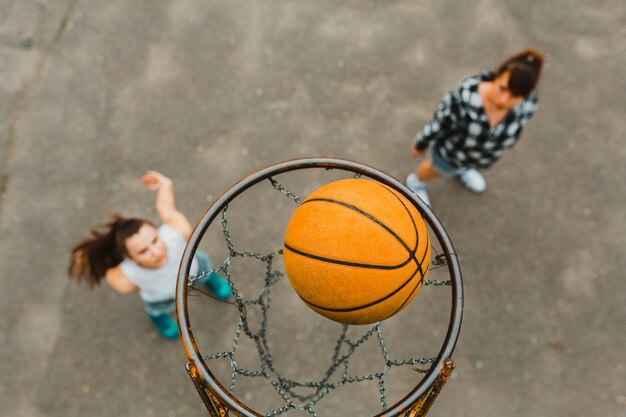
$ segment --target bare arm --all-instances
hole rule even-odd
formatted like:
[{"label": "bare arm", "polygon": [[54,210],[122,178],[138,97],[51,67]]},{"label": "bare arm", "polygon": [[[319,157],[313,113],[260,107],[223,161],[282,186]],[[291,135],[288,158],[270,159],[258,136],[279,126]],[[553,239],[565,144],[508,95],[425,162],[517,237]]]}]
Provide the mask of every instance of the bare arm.
[{"label": "bare arm", "polygon": [[411,144],[411,152],[414,157],[422,157],[424,154],[424,152],[420,150],[417,149],[414,144]]},{"label": "bare arm", "polygon": [[171,179],[155,171],[148,171],[142,176],[141,181],[148,190],[157,190],[156,202],[155,206],[160,219],[179,233],[184,239],[188,239],[191,235],[192,229],[191,225],[185,216],[175,207],[174,187]]},{"label": "bare arm", "polygon": [[121,266],[116,266],[116,267],[108,269],[105,275],[105,279],[108,285],[117,292],[121,294],[127,294],[135,291],[139,289],[124,273],[120,267]]}]

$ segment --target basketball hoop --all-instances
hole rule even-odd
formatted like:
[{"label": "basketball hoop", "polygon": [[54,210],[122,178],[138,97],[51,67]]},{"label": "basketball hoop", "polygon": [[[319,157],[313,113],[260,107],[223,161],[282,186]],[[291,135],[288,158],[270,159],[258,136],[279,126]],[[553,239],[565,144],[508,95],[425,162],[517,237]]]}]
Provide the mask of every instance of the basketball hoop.
[{"label": "basketball hoop", "polygon": [[[425,416],[456,365],[451,357],[459,335],[463,310],[463,296],[460,266],[450,238],[432,210],[399,181],[377,169],[351,161],[326,158],[309,158],[282,162],[253,173],[224,192],[208,209],[195,227],[182,257],[177,284],[176,304],[182,342],[188,358],[186,368],[198,392],[211,416],[242,416],[249,417],[289,415],[293,412],[318,416],[317,406],[335,390],[360,382],[371,381],[377,383],[382,410],[374,414],[379,417]],[[301,197],[277,178],[283,174],[315,169],[368,178],[398,191],[415,206],[434,235],[433,243],[440,245],[440,253],[434,248],[430,270],[439,269],[447,276],[443,279],[427,279],[424,285],[450,289],[450,313],[447,319],[447,329],[438,353],[430,358],[392,359],[381,329],[385,322],[376,323],[359,337],[350,340],[351,326],[343,325],[324,375],[319,378],[297,379],[284,375],[270,349],[280,345],[268,341],[270,294],[282,281],[282,272],[275,267],[282,255],[282,247],[263,252],[239,251],[234,244],[228,217],[229,208],[242,193],[262,184],[268,184],[282,196],[299,203]],[[190,275],[191,265],[194,255],[210,226],[218,224],[218,219],[221,226],[227,253],[222,263],[216,262],[213,271],[225,275],[233,289],[234,299],[232,304],[238,311],[237,325],[229,348],[208,355],[200,352],[191,324],[189,309],[189,296],[197,291],[190,284],[203,277]],[[239,377],[261,378],[272,388],[284,404],[260,413],[235,391]],[[263,285],[257,298],[251,298],[237,287],[243,283],[231,264],[238,259],[247,259],[260,263],[264,269]],[[427,366],[427,369],[415,369],[423,375],[416,384],[405,387],[403,396],[391,405],[387,404],[387,380],[391,368]],[[356,375],[349,374],[350,358],[363,346],[371,342],[377,346],[382,356],[382,370]],[[242,367],[235,358],[239,346],[246,335],[259,355],[259,366],[252,370]],[[207,363],[224,359],[230,368],[230,380],[227,385],[220,381]],[[249,311],[259,309],[260,320],[255,330],[249,322]],[[337,416],[350,414],[345,409],[332,413]],[[420,303],[420,294],[412,303]],[[346,401],[340,400],[341,405],[346,406]]]}]

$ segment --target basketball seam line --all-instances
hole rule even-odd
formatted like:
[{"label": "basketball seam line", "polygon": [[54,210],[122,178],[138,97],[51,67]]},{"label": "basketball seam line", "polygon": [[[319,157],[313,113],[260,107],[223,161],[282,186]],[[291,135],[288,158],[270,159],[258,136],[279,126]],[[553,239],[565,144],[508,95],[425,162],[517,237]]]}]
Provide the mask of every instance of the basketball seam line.
[{"label": "basketball seam line", "polygon": [[425,273],[420,275],[420,279],[413,289],[411,291],[409,295],[392,315],[393,316],[394,315],[401,310],[406,306],[409,299],[411,299],[416,290],[422,286],[425,277],[428,272],[429,268],[429,265],[424,272]]},{"label": "basketball seam line", "polygon": [[[376,182],[375,184],[381,187],[386,190],[394,196],[402,205],[407,213],[412,222],[416,237],[415,242],[415,248],[410,253],[411,258],[415,259],[423,279],[426,274],[422,269],[422,263],[424,259],[427,249],[421,262],[417,262],[417,259],[415,258],[415,254],[419,245],[420,234],[414,219],[409,209],[399,197],[393,192],[391,188],[385,185]],[[426,233],[427,241],[426,248],[428,248],[430,244],[430,239],[428,233]],[[405,246],[408,248],[408,245]]]},{"label": "basketball seam line", "polygon": [[408,264],[411,260],[415,259],[414,255],[409,254],[408,259],[402,263],[397,265],[384,265],[362,264],[361,263],[345,261],[328,258],[304,252],[294,248],[285,243],[284,248],[294,253],[308,258],[339,265],[357,267],[371,269],[391,270],[401,268]]},{"label": "basketball seam line", "polygon": [[401,237],[397,235],[394,231],[377,218],[361,209],[353,205],[340,201],[332,199],[322,198],[313,198],[315,199],[306,200],[303,204],[316,201],[319,201],[337,204],[343,206],[360,214],[373,221],[377,224],[383,228],[397,240],[407,251],[407,252],[411,253],[411,250],[407,244],[403,241]]},{"label": "basketball seam line", "polygon": [[[410,283],[421,268],[416,268],[416,269],[409,279],[405,281],[402,285],[397,288],[392,292],[381,298],[364,305],[347,308],[338,309],[325,307],[317,305],[308,301],[304,298],[300,296],[301,299],[307,304],[318,309],[330,312],[343,313],[347,313],[368,308],[384,301],[395,295]],[[422,283],[425,275],[421,275],[420,279],[413,290],[411,292],[412,295],[417,287],[421,286],[420,283]],[[409,297],[402,304],[402,306],[396,310],[396,312],[402,309],[406,303]],[[426,272],[429,271],[427,267]]]},{"label": "basketball seam line", "polygon": [[[410,219],[416,236],[415,243],[415,247],[411,253],[415,253],[419,244],[419,231],[416,224],[414,219],[411,213],[407,207],[401,199],[388,187],[384,185],[379,183],[374,184],[378,186],[390,193],[393,197],[397,199],[404,208]],[[409,245],[405,243],[407,242],[402,242],[406,244],[407,250]]]},{"label": "basketball seam line", "polygon": [[[343,206],[358,213],[371,220],[380,226],[396,239],[405,249],[408,253],[408,259],[401,263],[396,265],[375,265],[344,261],[333,259],[311,254],[294,248],[290,246],[285,242],[285,248],[299,255],[313,259],[340,265],[351,266],[374,269],[392,270],[403,267],[413,259],[415,259],[414,252],[396,233],[378,219],[370,214],[355,206],[337,200],[322,198],[315,198],[304,201],[302,205],[313,201],[333,203]],[[415,225],[412,216],[408,213],[410,217],[415,229]],[[418,234],[416,230],[416,239]]]},{"label": "basketball seam line", "polygon": [[[414,258],[417,268],[410,277],[410,278],[392,292],[381,298],[364,305],[341,309],[335,309],[317,305],[300,296],[303,301],[309,305],[318,309],[331,312],[350,312],[359,310],[370,307],[386,300],[396,294],[411,282],[417,273],[420,272],[420,279],[413,290],[411,292],[412,295],[417,288],[421,286],[429,269],[429,264],[425,271],[422,266],[428,252],[428,250],[424,252],[421,262]],[[406,305],[407,301],[410,297],[410,294],[398,309],[394,313],[394,314],[401,310]],[[426,239],[429,239],[428,234]]]},{"label": "basketball seam line", "polygon": [[426,249],[424,253],[420,262],[417,262],[417,259],[415,259],[417,264],[418,269],[420,272],[420,279],[411,292],[406,298],[402,304],[393,312],[392,316],[396,314],[404,308],[407,304],[410,299],[412,299],[413,295],[417,290],[419,288],[421,288],[425,278],[428,273],[430,265],[430,261],[424,271],[422,268],[422,266],[430,247],[430,237],[428,233],[426,235],[427,240]]}]

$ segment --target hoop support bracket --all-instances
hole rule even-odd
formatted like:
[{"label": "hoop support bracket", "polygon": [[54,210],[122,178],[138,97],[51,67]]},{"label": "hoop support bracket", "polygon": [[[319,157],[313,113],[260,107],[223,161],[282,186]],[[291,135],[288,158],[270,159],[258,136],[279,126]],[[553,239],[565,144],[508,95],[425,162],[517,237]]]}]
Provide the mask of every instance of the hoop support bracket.
[{"label": "hoop support bracket", "polygon": [[447,382],[456,366],[456,362],[449,357],[443,364],[440,374],[434,383],[428,394],[405,414],[406,417],[423,417],[427,415],[432,405],[441,391],[446,382]]},{"label": "hoop support bracket", "polygon": [[211,391],[209,387],[205,384],[201,374],[196,366],[193,362],[187,362],[185,367],[197,391],[209,413],[213,417],[224,417],[228,416],[228,412],[220,403],[216,396]]}]

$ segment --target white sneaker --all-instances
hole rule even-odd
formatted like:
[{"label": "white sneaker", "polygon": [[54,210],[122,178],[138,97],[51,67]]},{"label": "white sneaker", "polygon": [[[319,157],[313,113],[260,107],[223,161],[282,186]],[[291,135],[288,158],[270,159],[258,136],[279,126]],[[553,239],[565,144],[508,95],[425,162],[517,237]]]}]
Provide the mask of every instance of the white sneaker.
[{"label": "white sneaker", "polygon": [[407,187],[413,191],[426,205],[430,206],[430,199],[428,194],[426,190],[426,184],[419,181],[415,173],[410,173],[406,179],[406,183]]},{"label": "white sneaker", "polygon": [[479,193],[483,192],[486,188],[486,181],[484,177],[475,169],[471,168],[466,168],[461,170],[457,173],[457,177],[463,184],[467,189],[475,193]]}]

